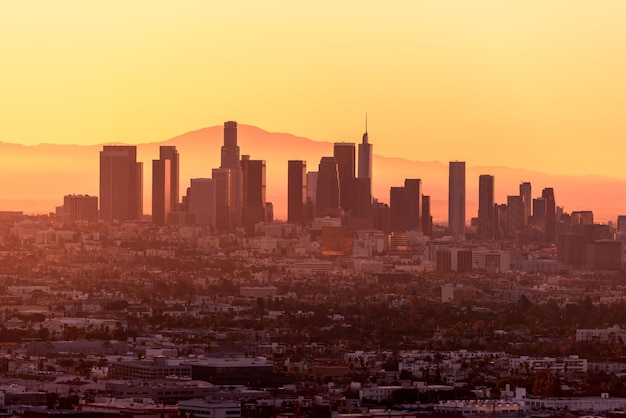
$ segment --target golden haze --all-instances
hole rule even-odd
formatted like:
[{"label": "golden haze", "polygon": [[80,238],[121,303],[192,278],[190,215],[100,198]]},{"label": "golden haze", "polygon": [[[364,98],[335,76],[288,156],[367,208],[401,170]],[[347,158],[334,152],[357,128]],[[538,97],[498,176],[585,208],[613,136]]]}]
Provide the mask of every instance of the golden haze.
[{"label": "golden haze", "polygon": [[110,142],[140,143],[163,140],[190,130],[236,120],[276,132],[289,132],[322,141],[354,140],[362,131],[366,110],[370,116],[370,132],[377,153],[386,156],[403,156],[424,161],[466,160],[469,165],[524,167],[549,173],[576,174],[593,173],[625,178],[623,166],[626,96],[626,1],[609,0],[598,3],[580,0],[528,1],[481,0],[364,2],[355,0],[306,2],[245,0],[229,2],[143,0],[101,2],[28,0],[3,4],[0,16],[0,75],[0,141],[27,144],[50,143],[92,144]]}]

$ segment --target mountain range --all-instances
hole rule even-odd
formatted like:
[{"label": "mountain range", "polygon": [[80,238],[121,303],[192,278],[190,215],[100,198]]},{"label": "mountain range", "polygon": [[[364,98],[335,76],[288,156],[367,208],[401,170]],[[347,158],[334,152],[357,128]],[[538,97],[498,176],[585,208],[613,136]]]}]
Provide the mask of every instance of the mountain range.
[{"label": "mountain range", "polygon": [[[103,145],[76,145],[44,144],[29,146],[0,142],[0,210],[21,210],[27,213],[47,213],[62,205],[64,195],[75,193],[98,195],[99,153]],[[477,215],[478,177],[481,173],[495,175],[496,203],[506,203],[506,195],[517,195],[519,184],[524,180],[532,183],[534,197],[540,196],[543,187],[554,187],[556,203],[568,212],[579,210],[593,210],[596,222],[615,221],[618,214],[626,213],[626,180],[596,175],[556,175],[520,168],[473,166],[468,160],[466,173],[467,219]],[[315,171],[322,156],[333,155],[333,143],[313,140],[285,133],[272,133],[253,126],[238,124],[238,141],[242,155],[250,155],[252,159],[266,159],[267,173],[267,200],[273,202],[276,219],[285,219],[287,210],[287,160],[307,160],[307,171]],[[390,186],[402,186],[405,178],[421,178],[424,194],[431,195],[432,211],[435,222],[446,222],[447,216],[448,164],[436,161],[419,161],[419,146],[412,149],[400,149],[396,152],[403,158],[384,157],[375,153],[373,161],[373,196],[388,203]],[[183,195],[191,178],[210,177],[212,169],[220,165],[220,148],[223,142],[223,126],[215,126],[189,132],[162,142],[138,144],[138,160],[144,162],[144,212],[149,213],[151,208],[151,160],[157,159],[160,145],[175,145],[180,155],[180,190]],[[370,133],[370,140],[376,152],[376,136]],[[360,137],[342,139],[348,142],[361,142]]]}]

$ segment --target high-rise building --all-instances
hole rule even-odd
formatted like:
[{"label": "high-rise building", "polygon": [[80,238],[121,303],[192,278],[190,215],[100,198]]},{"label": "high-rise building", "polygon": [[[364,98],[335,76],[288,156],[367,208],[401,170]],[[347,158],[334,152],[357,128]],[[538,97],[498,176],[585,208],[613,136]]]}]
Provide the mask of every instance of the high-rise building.
[{"label": "high-rise building", "polygon": [[161,225],[165,224],[169,213],[178,211],[179,193],[179,155],[175,146],[160,146],[159,160],[153,160],[152,197],[152,220],[154,224]]},{"label": "high-rise building", "polygon": [[319,164],[316,188],[316,216],[340,216],[340,198],[339,173],[337,161],[334,157],[322,157]]},{"label": "high-rise building", "polygon": [[507,238],[516,238],[516,232],[522,230],[524,226],[524,212],[523,197],[518,195],[512,196],[507,196],[507,219],[505,232]]},{"label": "high-rise building", "polygon": [[408,230],[421,230],[422,228],[421,222],[422,214],[422,188],[421,179],[405,179],[404,185],[406,196],[407,224]]},{"label": "high-rise building", "polygon": [[390,187],[389,222],[390,232],[404,232],[408,230],[407,195],[405,187]]},{"label": "high-rise building", "polygon": [[532,188],[530,182],[522,182],[519,187],[519,193],[522,198],[522,201],[524,209],[524,225],[528,225],[530,218],[532,215]]},{"label": "high-rise building", "polygon": [[[232,170],[229,168],[212,169],[212,177],[215,183],[215,212],[216,220],[215,227],[220,231],[227,231],[231,229],[233,225],[231,219],[232,212],[231,207],[232,203],[231,196],[232,189],[231,185],[232,177]],[[193,203],[193,193],[191,199]]]},{"label": "high-rise building", "polygon": [[449,197],[448,204],[449,208],[448,215],[448,227],[451,234],[455,237],[464,237],[465,231],[465,206],[466,202],[465,193],[465,162],[455,161],[449,163]]},{"label": "high-rise building", "polygon": [[98,200],[97,196],[81,195],[66,195],[64,198],[63,210],[64,222],[72,224],[79,222],[94,223],[98,222]]},{"label": "high-rise building", "polygon": [[626,215],[618,215],[617,222],[617,231],[620,232],[626,232]]},{"label": "high-rise building", "polygon": [[554,192],[553,188],[544,188],[542,192],[542,197],[545,201],[545,239],[546,243],[555,243],[556,237],[556,208]]},{"label": "high-rise building", "polygon": [[191,185],[188,190],[189,204],[189,212],[195,215],[195,221],[196,225],[209,227],[211,229],[217,228],[216,209],[216,181],[208,178],[191,179]]},{"label": "high-rise building", "polygon": [[237,142],[237,122],[233,121],[228,121],[224,123],[224,144],[221,148],[221,169],[231,169],[229,190],[230,202],[229,229],[235,226],[241,226],[242,202],[242,178],[240,162],[240,149]]},{"label": "high-rise building", "polygon": [[143,164],[136,159],[137,155],[135,146],[110,146],[106,145],[100,153],[100,218],[105,222],[123,222],[129,220],[140,220],[143,214]]},{"label": "high-rise building", "polygon": [[432,236],[432,219],[431,210],[430,195],[422,195],[422,230],[424,235],[428,236]]},{"label": "high-rise building", "polygon": [[242,224],[248,234],[252,234],[257,223],[266,221],[266,164],[264,160],[251,160],[249,156],[243,155],[241,162],[242,184]]},{"label": "high-rise building", "polygon": [[180,169],[179,154],[175,146],[160,146],[160,153],[159,158],[162,160],[171,160],[170,181],[170,202],[169,206],[171,211],[175,211],[179,209],[180,195],[179,186],[180,180]]},{"label": "high-rise building", "polygon": [[495,206],[494,195],[495,183],[494,176],[490,175],[479,175],[479,193],[478,216],[478,222],[477,235],[479,240],[484,241],[488,241],[494,239],[495,218],[494,214]]},{"label": "high-rise building", "polygon": [[405,179],[404,187],[391,187],[390,192],[390,228],[392,232],[403,232],[411,230],[421,230],[422,226],[421,222],[422,216],[422,192],[420,179]]},{"label": "high-rise building", "polygon": [[302,224],[306,223],[307,184],[306,161],[298,160],[288,160],[288,222],[296,224]]},{"label": "high-rise building", "polygon": [[570,216],[570,225],[594,225],[594,220],[593,211],[586,210],[584,211],[573,211]]},{"label": "high-rise building", "polygon": [[372,167],[373,145],[369,143],[368,139],[367,124],[367,118],[366,121],[366,128],[362,138],[362,143],[359,144],[358,149],[358,178],[365,178],[372,179],[372,175],[373,171]]},{"label": "high-rise building", "polygon": [[355,143],[339,142],[334,144],[334,157],[337,163],[339,176],[340,206],[345,212],[350,211],[353,207],[354,196],[355,162]]},{"label": "high-rise building", "polygon": [[152,169],[152,222],[156,225],[165,225],[168,214],[172,212],[170,195],[171,191],[171,160],[165,159],[161,159],[157,160],[153,160]]}]

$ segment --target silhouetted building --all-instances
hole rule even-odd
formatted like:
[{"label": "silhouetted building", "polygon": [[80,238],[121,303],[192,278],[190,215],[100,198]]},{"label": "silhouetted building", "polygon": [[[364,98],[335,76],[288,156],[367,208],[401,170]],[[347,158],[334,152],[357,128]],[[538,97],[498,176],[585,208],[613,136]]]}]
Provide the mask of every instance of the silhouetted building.
[{"label": "silhouetted building", "polygon": [[544,188],[542,192],[542,197],[545,201],[545,239],[546,243],[555,243],[556,235],[556,208],[554,192],[553,188]]},{"label": "silhouetted building", "polygon": [[[208,178],[199,178],[195,179],[191,179],[191,186],[189,189],[189,212],[195,215],[195,224],[201,226],[206,226],[212,229],[217,228],[216,211],[216,181]],[[183,224],[187,223],[188,219],[182,219]]]},{"label": "silhouetted building", "polygon": [[367,178],[355,178],[353,185],[354,198],[353,202],[352,215],[353,218],[371,218],[371,208],[372,204],[371,189],[371,179]]},{"label": "silhouetted building", "polygon": [[528,225],[530,217],[532,216],[532,188],[530,182],[522,182],[519,187],[519,194],[522,198],[522,202],[524,209],[524,225]]},{"label": "silhouetted building", "polygon": [[241,163],[243,200],[242,201],[242,223],[247,233],[249,234],[254,232],[254,228],[257,223],[266,221],[266,164],[264,160],[251,160],[247,155],[242,158]]},{"label": "silhouetted building", "polygon": [[367,118],[366,121],[366,128],[362,138],[362,143],[358,147],[358,178],[365,178],[372,179],[373,175],[373,145],[369,143],[367,128]]},{"label": "silhouetted building", "polygon": [[477,238],[482,241],[488,241],[494,239],[494,233],[495,219],[494,212],[495,208],[494,193],[494,176],[490,175],[479,175],[479,194],[478,217]]},{"label": "silhouetted building", "polygon": [[594,221],[593,212],[591,211],[573,211],[570,216],[570,225],[593,225]]},{"label": "silhouetted building", "polygon": [[390,231],[395,232],[403,232],[408,230],[407,197],[405,187],[391,187],[390,190],[389,221]]},{"label": "silhouetted building", "polygon": [[175,146],[160,146],[160,151],[159,160],[153,160],[152,195],[152,223],[159,225],[165,225],[169,212],[174,212],[178,210],[179,194],[179,155]]},{"label": "silhouetted building", "polygon": [[313,219],[316,215],[317,186],[318,174],[320,174],[316,171],[312,172],[307,172],[306,179],[307,189],[306,193],[307,197],[307,206],[312,206],[311,213],[307,214],[307,219]]},{"label": "silhouetted building", "polygon": [[317,216],[338,216],[340,213],[340,197],[339,174],[337,163],[335,157],[322,157],[319,166],[317,179],[316,206],[316,212]]},{"label": "silhouetted building", "polygon": [[422,190],[421,179],[405,179],[404,187],[406,193],[407,215],[407,224],[408,230],[421,230],[422,204]]},{"label": "silhouetted building", "polygon": [[626,215],[619,215],[617,219],[617,231],[620,232],[626,232]]},{"label": "silhouetted building", "polygon": [[232,229],[233,225],[231,218],[233,212],[231,208],[232,201],[231,196],[232,189],[231,184],[232,176],[232,170],[228,168],[212,169],[212,177],[215,183],[215,207],[216,219],[215,228],[221,231],[228,231]]},{"label": "silhouetted building", "polygon": [[506,238],[515,238],[517,231],[522,230],[524,226],[524,209],[522,197],[517,195],[507,196],[507,211],[506,234]]},{"label": "silhouetted building", "polygon": [[389,205],[374,199],[372,205],[372,213],[373,219],[374,229],[383,231],[386,235],[390,233],[390,209]]},{"label": "silhouetted building", "polygon": [[449,194],[448,227],[451,234],[455,237],[463,237],[465,232],[465,205],[466,201],[465,192],[465,162],[454,161],[449,163]]},{"label": "silhouetted building", "polygon": [[140,220],[143,214],[143,164],[137,161],[136,146],[110,146],[106,145],[100,153],[100,218],[105,222],[123,222],[129,220]]},{"label": "silhouetted building", "polygon": [[404,232],[410,230],[421,230],[422,200],[421,179],[405,179],[405,183],[404,187],[391,187],[390,192],[390,227],[392,232]]},{"label": "silhouetted building", "polygon": [[432,220],[430,199],[430,195],[422,195],[422,230],[424,235],[428,236],[432,236]]},{"label": "silhouetted building", "polygon": [[577,267],[583,267],[586,263],[586,248],[588,240],[584,235],[576,234],[567,234],[559,236],[557,248],[558,249],[557,256],[559,261],[567,265]]},{"label": "silhouetted building", "polygon": [[78,222],[96,223],[98,220],[98,200],[97,196],[81,195],[66,195],[64,198],[63,210],[64,222],[72,224]]},{"label": "silhouetted building", "polygon": [[354,192],[355,166],[355,144],[353,143],[340,142],[334,144],[334,157],[337,163],[339,178],[340,202],[340,207],[347,212],[353,208]]},{"label": "silhouetted building", "polygon": [[296,224],[305,224],[306,222],[307,183],[306,161],[298,160],[289,160],[288,165],[288,222]]},{"label": "silhouetted building", "polygon": [[[221,162],[220,169],[230,169],[230,174],[229,189],[228,193],[229,197],[229,224],[228,229],[241,225],[242,203],[242,176],[240,162],[240,149],[237,143],[237,122],[232,121],[224,122],[224,144],[221,148]],[[218,224],[221,222],[218,218]]]},{"label": "silhouetted building", "polygon": [[620,241],[600,240],[587,244],[586,251],[587,259],[586,268],[593,270],[612,270],[617,271],[622,270],[623,260],[623,250],[624,244]]}]

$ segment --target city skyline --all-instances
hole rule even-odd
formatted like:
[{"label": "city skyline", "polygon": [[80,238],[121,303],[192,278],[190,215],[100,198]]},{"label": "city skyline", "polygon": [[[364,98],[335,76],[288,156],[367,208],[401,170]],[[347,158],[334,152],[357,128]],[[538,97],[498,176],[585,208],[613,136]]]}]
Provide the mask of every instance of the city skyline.
[{"label": "city skyline", "polygon": [[[362,131],[364,114],[368,111],[370,130],[377,133],[376,150],[381,156],[412,154],[423,161],[472,161],[474,165],[524,167],[552,174],[596,174],[626,178],[620,159],[626,127],[619,111],[626,106],[626,84],[623,80],[626,61],[620,52],[626,45],[626,4],[618,1],[603,2],[601,6],[580,1],[528,2],[506,3],[489,0],[481,2],[396,2],[376,4],[318,2],[303,12],[301,6],[278,1],[261,4],[245,1],[234,5],[189,1],[185,6],[136,2],[132,5],[35,2],[37,7],[21,2],[5,6],[0,21],[0,36],[13,41],[2,49],[6,63],[0,83],[2,115],[0,141],[24,144],[51,143],[143,143],[167,139],[179,133],[236,119],[274,131],[289,132],[319,141],[339,142],[353,139],[353,132]],[[558,149],[562,155],[555,161],[550,150]]]},{"label": "city skyline", "polygon": [[[17,147],[6,144],[0,144],[4,149],[1,159],[6,176],[23,179],[24,182],[5,183],[0,193],[0,207],[4,210],[22,210],[26,213],[47,213],[59,204],[59,197],[68,193],[97,195],[97,173],[93,172],[93,159],[97,146],[56,146]],[[467,183],[467,223],[475,216],[478,202],[478,176],[488,171],[497,175],[499,187],[495,191],[496,202],[503,202],[520,187],[522,179],[530,181],[539,188],[556,186],[560,204],[568,211],[593,209],[597,219],[601,222],[614,221],[626,205],[614,191],[622,188],[620,181],[602,177],[564,176],[551,176],[536,172],[499,167],[480,167],[469,161]],[[271,133],[252,126],[239,124],[243,127],[243,139],[245,152],[268,160],[267,201],[273,201],[278,219],[287,219],[287,186],[282,177],[286,175],[286,163],[289,159],[300,158],[310,161],[319,161],[319,157],[332,154],[333,144],[317,142],[287,134]],[[442,223],[447,215],[440,205],[447,202],[447,190],[442,189],[444,163],[411,161],[407,159],[389,158],[374,155],[378,169],[372,180],[372,197],[384,202],[388,202],[389,187],[400,185],[406,177],[421,177],[425,182],[425,193],[430,195],[435,223]],[[206,169],[207,165],[220,166],[220,147],[223,141],[223,125],[184,134],[165,142],[146,144],[137,144],[137,159],[148,162],[159,155],[159,147],[164,146],[177,146],[183,159],[180,176],[180,187],[184,187],[189,179],[212,176]],[[151,207],[152,176],[147,170],[143,176],[144,212],[149,215]],[[45,174],[46,181],[55,179],[47,190],[38,189],[39,181],[29,188],[26,182],[38,177],[40,172]],[[42,197],[58,188],[62,189],[48,197],[46,206],[33,209],[33,197]],[[21,156],[40,162],[37,171],[19,163]],[[65,173],[71,173],[75,169],[77,174],[64,180]],[[12,194],[22,193],[20,200],[13,200]],[[293,146],[283,147],[293,140]]]}]

